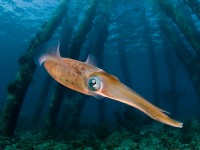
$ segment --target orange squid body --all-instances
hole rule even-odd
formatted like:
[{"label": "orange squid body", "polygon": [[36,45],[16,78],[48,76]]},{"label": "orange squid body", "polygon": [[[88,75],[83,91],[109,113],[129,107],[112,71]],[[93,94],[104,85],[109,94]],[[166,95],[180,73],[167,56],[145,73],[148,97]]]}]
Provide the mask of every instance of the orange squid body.
[{"label": "orange squid body", "polygon": [[56,81],[65,86],[69,88],[84,94],[89,95],[90,91],[86,88],[85,84],[86,84],[84,80],[83,79],[83,75],[92,70],[93,71],[97,72],[102,70],[94,66],[89,65],[83,62],[67,58],[60,58],[60,59],[52,61],[53,60],[47,60],[44,62],[44,66],[47,71]]},{"label": "orange squid body", "polygon": [[174,127],[182,127],[182,123],[175,120],[166,115],[166,111],[163,110],[157,107],[146,100],[141,96],[122,83],[116,77],[112,75],[107,73],[101,69],[94,66],[91,62],[89,56],[86,62],[83,62],[72,59],[60,57],[59,50],[59,42],[57,45],[43,46],[40,51],[35,54],[34,59],[35,63],[39,65],[43,63],[47,71],[56,81],[65,86],[69,88],[84,94],[94,96],[101,96],[109,98],[126,104],[136,108],[143,112],[150,117],[158,121]]}]

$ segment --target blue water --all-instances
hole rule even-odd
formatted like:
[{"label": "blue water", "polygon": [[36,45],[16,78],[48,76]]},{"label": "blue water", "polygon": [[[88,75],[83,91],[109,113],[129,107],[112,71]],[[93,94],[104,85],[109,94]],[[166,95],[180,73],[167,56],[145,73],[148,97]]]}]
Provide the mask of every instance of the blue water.
[{"label": "blue water", "polygon": [[[169,83],[169,73],[166,62],[165,53],[162,51],[167,51],[172,48],[172,59],[175,70],[174,74],[176,81],[177,91],[182,95],[178,98],[176,114],[170,114],[171,117],[184,122],[191,119],[200,117],[199,112],[200,101],[190,80],[187,71],[181,62],[176,58],[175,50],[166,39],[163,40],[163,36],[159,27],[157,20],[156,10],[154,8],[153,2],[143,0],[139,1],[121,1],[119,0],[113,3],[114,6],[111,11],[109,26],[109,32],[108,37],[105,43],[103,69],[119,78],[124,83],[130,87],[151,102],[155,103],[153,92],[154,84],[153,86],[152,72],[150,63],[149,48],[147,42],[148,40],[145,31],[146,21],[148,22],[150,37],[154,44],[154,49],[156,58],[157,72],[159,87],[159,91],[160,100],[159,107],[167,111],[172,112],[171,104],[163,93],[170,88]],[[0,78],[0,109],[1,111],[6,101],[7,91],[7,85],[14,80],[19,68],[18,58],[26,52],[31,40],[37,32],[41,31],[41,27],[52,15],[60,3],[56,0],[28,0],[24,1],[20,0],[0,0],[0,46],[1,50],[0,59]],[[26,119],[30,120],[35,108],[37,96],[40,92],[46,76],[46,72],[43,66],[36,70],[31,84],[26,95],[21,111],[21,120]],[[71,18],[71,23],[73,26],[73,33],[75,33],[79,27],[81,22],[84,18],[84,14],[88,7],[88,0],[79,1],[75,0],[68,4],[67,17]],[[102,100],[91,97],[88,98],[81,115],[81,121],[89,125],[98,124],[97,117],[98,101]],[[94,46],[93,36],[95,39],[98,28],[98,21],[94,22],[93,26],[82,46],[80,60],[85,62],[87,49],[92,49]],[[118,102],[105,98],[106,107],[105,110],[107,118],[107,122],[111,123],[115,120],[113,112],[119,111],[124,105]],[[128,72],[130,77],[130,83],[126,83],[126,75],[122,74],[122,69],[118,47],[119,42],[123,40],[126,57],[127,64]],[[189,8],[185,6],[196,28],[199,32],[199,19]],[[196,54],[188,41],[184,38],[182,33],[179,30],[179,34],[183,37],[183,41],[187,43],[188,49],[195,57]],[[60,40],[62,24],[53,35],[52,39]],[[50,96],[46,103],[43,114],[44,119],[49,106]],[[142,122],[144,117],[143,113],[136,111],[139,115],[138,122]],[[172,3],[172,5],[184,5],[180,2]],[[98,8],[97,15],[101,13],[102,10]],[[50,92],[53,93],[53,87]],[[96,56],[98,61],[98,56]]]}]

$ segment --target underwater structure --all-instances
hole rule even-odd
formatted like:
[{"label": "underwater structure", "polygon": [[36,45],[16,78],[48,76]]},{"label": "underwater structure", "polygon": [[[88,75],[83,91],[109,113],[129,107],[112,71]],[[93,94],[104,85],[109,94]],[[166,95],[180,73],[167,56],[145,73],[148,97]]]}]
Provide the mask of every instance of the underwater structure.
[{"label": "underwater structure", "polygon": [[[160,26],[161,28],[165,28],[163,30],[164,33],[168,32],[167,36],[169,35],[171,37],[166,37],[170,40],[174,47],[176,47],[175,51],[177,55],[177,58],[181,60],[187,70],[191,80],[195,88],[197,95],[199,95],[199,78],[198,80],[199,73],[199,69],[198,64],[199,66],[199,60],[198,58],[194,58],[190,52],[182,45],[186,45],[184,43],[178,35],[179,34],[174,34],[171,28],[171,27],[164,25],[163,21],[162,19]],[[186,12],[182,10],[178,10],[178,14],[176,11],[173,7],[171,7],[169,2],[161,2],[159,1],[161,7],[166,15],[173,19],[173,20],[177,25],[191,44],[198,55],[199,51],[199,33],[191,22],[192,22],[190,17],[187,21],[188,22],[185,21],[184,12]],[[182,46],[181,48],[179,47]]]},{"label": "underwater structure", "polygon": [[[95,15],[96,8],[98,4],[96,3],[99,1],[95,0],[91,0],[90,3],[89,7],[85,15],[85,19],[83,21],[80,25],[80,27],[76,33],[76,35],[72,38],[68,51],[67,55],[69,58],[78,59],[79,54],[81,49],[81,47],[88,32],[90,31],[92,24],[93,19]],[[46,127],[50,129],[51,131],[53,127],[54,127],[56,122],[57,116],[59,112],[62,101],[64,99],[65,89],[66,88],[59,84],[58,84],[56,88],[55,93],[53,94],[49,110],[48,116],[46,122]],[[65,48],[62,50],[66,49],[66,47],[62,47]]]},{"label": "underwater structure", "polygon": [[[86,148],[93,149],[143,149],[147,148],[158,149],[198,149],[200,141],[200,128],[199,111],[198,107],[200,96],[200,29],[199,10],[200,4],[198,0],[187,1],[187,0],[173,2],[169,0],[163,1],[158,0],[154,1],[126,1],[120,0],[116,1],[108,0],[102,1],[96,0],[86,1],[88,0],[78,1],[63,0],[58,2],[55,10],[47,21],[43,21],[41,31],[36,32],[35,36],[29,39],[30,43],[25,52],[18,60],[19,66],[15,79],[8,84],[7,89],[7,97],[0,113],[0,148],[14,148],[39,149],[52,147],[55,149],[82,149]],[[40,83],[40,90],[38,95],[34,95],[35,104],[31,115],[23,110],[22,106],[31,107],[24,103],[32,100],[28,96],[35,92],[33,81],[37,83],[41,81],[40,77],[35,81],[33,77],[36,73],[36,66],[33,59],[35,51],[43,44],[52,40],[60,40],[60,56],[84,62],[89,54],[96,55],[98,62],[97,67],[107,71],[101,74],[102,80],[115,81],[105,90],[102,93],[97,90],[89,93],[92,97],[71,90],[53,80],[52,77],[45,75],[43,85]],[[125,101],[126,96],[130,99],[132,91],[118,83],[118,78],[126,85],[137,91],[152,103],[160,108],[144,103],[132,103],[132,100]],[[167,111],[171,113],[172,118],[180,119],[184,124],[182,129],[172,128],[156,122],[153,119],[178,127],[182,127],[182,124],[170,119],[160,107]],[[105,97],[116,99],[126,103],[126,105],[108,100],[107,98],[101,99],[101,94]],[[154,119],[145,116],[128,105],[134,106]],[[115,74],[117,78],[109,76],[105,73]],[[136,99],[141,96],[134,93]],[[191,113],[184,111],[186,107]],[[118,88],[111,88],[118,84]],[[87,85],[94,85],[93,81],[89,84]],[[94,96],[99,99],[94,100]],[[153,106],[157,111],[154,112]]]},{"label": "underwater structure", "polygon": [[34,51],[40,44],[45,42],[49,40],[57,27],[61,22],[65,13],[67,2],[67,0],[63,0],[60,5],[55,12],[55,14],[43,28],[43,30],[39,33],[37,33],[35,38],[31,41],[30,45],[27,50],[27,53],[19,59],[20,69],[16,76],[15,81],[9,84],[8,87],[8,91],[9,93],[7,97],[7,102],[3,110],[0,121],[1,126],[0,127],[1,133],[2,135],[11,136],[15,133],[14,132],[18,117],[26,92],[31,82],[36,66],[32,60],[32,56]]}]

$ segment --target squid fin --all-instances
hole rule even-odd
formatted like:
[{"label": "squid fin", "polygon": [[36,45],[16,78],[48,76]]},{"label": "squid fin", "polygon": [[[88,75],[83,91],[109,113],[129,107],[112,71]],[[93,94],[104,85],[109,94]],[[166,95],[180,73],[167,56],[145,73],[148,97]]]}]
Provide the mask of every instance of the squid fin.
[{"label": "squid fin", "polygon": [[42,45],[38,47],[35,51],[33,55],[34,59],[33,57],[35,63],[39,66],[41,66],[42,63],[47,60],[50,60],[56,57],[60,57],[59,46],[60,46],[60,42],[58,41],[51,41],[53,42],[49,42]]},{"label": "squid fin", "polygon": [[84,62],[86,63],[93,66],[98,66],[98,64],[97,60],[95,56],[91,54],[89,54],[86,61]]}]

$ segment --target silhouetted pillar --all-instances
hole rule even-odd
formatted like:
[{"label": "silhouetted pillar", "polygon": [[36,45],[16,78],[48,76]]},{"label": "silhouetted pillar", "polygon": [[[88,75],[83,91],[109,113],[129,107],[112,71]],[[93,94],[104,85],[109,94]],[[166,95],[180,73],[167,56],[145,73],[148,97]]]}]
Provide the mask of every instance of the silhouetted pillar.
[{"label": "silhouetted pillar", "polygon": [[168,71],[169,77],[169,91],[168,96],[170,97],[170,101],[172,109],[172,114],[176,114],[177,110],[178,102],[178,96],[177,89],[176,80],[176,76],[177,70],[175,68],[172,56],[173,56],[173,54],[172,49],[165,49],[163,50],[164,54],[166,63]]},{"label": "silhouetted pillar", "polygon": [[[95,45],[94,51],[91,53],[94,53],[98,58],[98,67],[103,68],[104,56],[105,45],[104,45],[107,39],[109,33],[108,31],[110,19],[110,11],[112,6],[113,0],[108,0],[110,1],[105,1],[103,4],[102,13],[98,21],[99,23],[99,29],[97,39]],[[97,101],[98,105],[97,111],[98,123],[100,125],[105,125],[106,121],[106,113],[105,115],[106,104],[104,99],[100,99],[102,100]]]},{"label": "silhouetted pillar", "polygon": [[51,87],[53,82],[53,80],[51,76],[49,75],[47,75],[45,79],[45,81],[39,96],[36,101],[37,101],[36,103],[35,110],[33,114],[33,122],[34,124],[38,124],[39,120],[40,120],[41,114],[42,112],[46,101]]},{"label": "silhouetted pillar", "polygon": [[193,13],[195,13],[200,20],[200,1],[198,0],[184,0],[182,1],[186,4],[192,9]]},{"label": "silhouetted pillar", "polygon": [[[84,18],[80,24],[80,25],[77,31],[73,37],[71,41],[70,45],[68,49],[67,54],[66,56],[73,59],[78,59],[80,54],[81,47],[87,35],[91,29],[96,10],[98,0],[92,0],[90,1],[89,2],[89,7],[86,12]],[[45,125],[46,128],[50,130],[54,128],[56,123],[57,118],[62,104],[65,93],[66,87],[62,86],[63,85],[58,84],[55,89],[55,91],[52,97]],[[65,37],[64,35],[62,38],[60,49],[62,53],[63,50],[66,50],[66,46],[63,41],[64,41]],[[62,46],[63,43],[63,48]]]},{"label": "silhouetted pillar", "polygon": [[155,104],[155,105],[159,105],[160,102],[159,97],[159,89],[158,76],[157,65],[156,61],[156,57],[155,50],[152,44],[153,44],[152,42],[152,38],[151,40],[150,36],[148,40],[147,38],[149,46],[149,50],[148,50],[150,62],[151,70],[152,81],[153,89],[153,93]]},{"label": "silhouetted pillar", "polygon": [[[107,12],[103,19],[102,17],[103,23],[100,23],[100,25],[97,39],[96,41],[94,54],[97,56],[98,56],[98,67],[103,68],[103,62],[104,58],[103,56],[105,48],[104,44],[107,39],[108,35],[109,16],[109,12],[108,14]],[[106,104],[104,99],[102,99],[97,101],[98,105],[97,112],[98,122],[101,126],[102,125],[106,123],[106,113],[105,115]]]},{"label": "silhouetted pillar", "polygon": [[159,21],[159,23],[161,30],[173,46],[177,57],[182,64],[183,64],[194,87],[199,98],[200,98],[200,77],[199,79],[200,73],[200,61],[198,57],[194,57],[190,50],[188,50],[186,45],[185,44],[182,40],[179,33],[170,26],[167,24],[169,24],[163,16],[163,19]]},{"label": "silhouetted pillar", "polygon": [[187,10],[185,10],[185,7],[176,7],[175,9],[171,3],[171,1],[167,0],[157,0],[157,2],[166,15],[172,19],[176,24],[182,32],[186,38],[191,44],[192,46],[195,50],[198,56],[200,57],[200,34],[197,29],[196,29],[194,25],[191,17],[187,12]]},{"label": "silhouetted pillar", "polygon": [[73,59],[77,59],[80,53],[81,47],[84,42],[87,35],[91,29],[93,24],[93,20],[95,16],[96,12],[96,9],[98,4],[98,0],[92,0],[88,1],[90,2],[89,8],[87,10],[85,14],[85,17],[81,23],[78,30],[75,34],[75,35],[72,40],[71,43],[68,53],[68,56]]},{"label": "silhouetted pillar", "polygon": [[60,23],[65,15],[66,10],[67,0],[62,0],[60,4],[50,19],[43,28],[41,32],[39,32],[36,36],[31,42],[27,50],[26,54],[23,55],[19,60],[20,67],[15,79],[12,83],[8,85],[8,94],[6,104],[4,107],[0,120],[0,125],[1,135],[9,136],[13,136],[15,128],[20,110],[25,96],[28,88],[32,80],[32,78],[36,68],[36,66],[33,61],[32,56],[33,58],[33,53],[37,46],[38,46],[42,43],[49,40]]},{"label": "silhouetted pillar", "polygon": [[53,129],[55,127],[57,119],[57,117],[59,113],[62,102],[64,98],[65,88],[63,85],[57,84],[57,85],[53,94],[51,98],[50,105],[49,103],[49,108],[47,116],[45,123],[45,128],[49,130],[49,131]]},{"label": "silhouetted pillar", "polygon": [[150,26],[148,20],[146,20],[145,25],[145,34],[148,46],[148,52],[150,64],[151,70],[152,83],[153,87],[153,95],[155,103],[155,105],[159,106],[160,101],[159,98],[159,89],[158,72],[156,58],[155,47],[154,42],[151,35],[150,30]]},{"label": "silhouetted pillar", "polygon": [[[74,37],[70,46],[71,51],[69,51],[70,58],[78,59],[78,57],[80,54],[81,47],[84,42],[87,35],[91,29],[93,24],[93,21],[96,15],[96,11],[99,1],[97,0],[94,0],[90,1],[90,6],[85,15],[85,21],[82,22],[80,26],[79,31]],[[86,101],[87,96],[79,93],[76,93],[74,97],[74,98],[76,101],[72,107],[72,116],[70,120],[69,121],[69,126],[74,129],[76,129],[79,127],[80,123],[80,118],[84,105]],[[79,41],[77,40],[78,38],[79,40]]]},{"label": "silhouetted pillar", "polygon": [[118,52],[119,50],[120,61],[119,59],[121,67],[123,76],[124,76],[124,79],[127,86],[132,87],[133,85],[131,83],[131,79],[129,70],[128,65],[129,67],[128,62],[128,60],[126,55],[125,50],[123,39],[119,39],[119,47]]},{"label": "silhouetted pillar", "polygon": [[[125,84],[131,88],[133,85],[132,86],[131,82],[132,84],[130,74],[128,66],[129,66],[128,63],[129,59],[128,61],[125,51],[124,43],[123,39],[118,39],[118,44],[119,42],[118,49],[118,50],[120,58],[120,63],[119,63],[122,70],[123,77]],[[124,106],[125,109],[123,111],[122,108],[120,108],[118,113],[117,111],[114,115],[116,116],[117,122],[124,126],[128,127],[130,122],[126,122],[125,119],[124,115],[131,114],[135,113],[133,109],[134,109],[134,108],[128,105],[122,104],[120,105],[124,105]],[[120,30],[119,32],[121,32]]]}]

